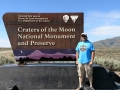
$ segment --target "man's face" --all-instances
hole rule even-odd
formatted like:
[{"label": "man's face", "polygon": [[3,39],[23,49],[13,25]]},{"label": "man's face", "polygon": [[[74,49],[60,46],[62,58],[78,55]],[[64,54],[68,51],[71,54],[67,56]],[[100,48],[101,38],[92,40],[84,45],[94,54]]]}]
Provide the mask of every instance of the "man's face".
[{"label": "man's face", "polygon": [[81,37],[82,41],[86,41],[87,39],[86,35],[81,35]]}]

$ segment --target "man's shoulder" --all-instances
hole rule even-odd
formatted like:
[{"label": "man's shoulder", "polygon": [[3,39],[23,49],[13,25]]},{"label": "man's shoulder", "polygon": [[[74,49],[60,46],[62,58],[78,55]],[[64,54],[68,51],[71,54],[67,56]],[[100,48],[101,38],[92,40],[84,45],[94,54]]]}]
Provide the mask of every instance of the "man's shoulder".
[{"label": "man's shoulder", "polygon": [[88,43],[93,44],[91,41],[87,40]]},{"label": "man's shoulder", "polygon": [[79,41],[78,44],[82,44],[84,42]]}]

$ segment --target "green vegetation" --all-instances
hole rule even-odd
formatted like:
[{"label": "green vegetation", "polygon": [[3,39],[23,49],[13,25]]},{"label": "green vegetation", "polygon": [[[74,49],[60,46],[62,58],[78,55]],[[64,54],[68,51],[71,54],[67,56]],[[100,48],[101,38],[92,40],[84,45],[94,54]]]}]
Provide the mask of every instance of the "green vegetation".
[{"label": "green vegetation", "polygon": [[111,70],[118,71],[120,71],[120,48],[103,48],[99,49],[96,49],[96,54],[94,62],[95,63],[100,65]]},{"label": "green vegetation", "polygon": [[16,62],[14,57],[10,55],[13,55],[11,54],[9,55],[0,55],[0,65],[8,64],[12,64]]},{"label": "green vegetation", "polygon": [[111,60],[100,58],[95,58],[94,63],[98,64],[104,67],[114,71],[120,71],[120,60]]}]

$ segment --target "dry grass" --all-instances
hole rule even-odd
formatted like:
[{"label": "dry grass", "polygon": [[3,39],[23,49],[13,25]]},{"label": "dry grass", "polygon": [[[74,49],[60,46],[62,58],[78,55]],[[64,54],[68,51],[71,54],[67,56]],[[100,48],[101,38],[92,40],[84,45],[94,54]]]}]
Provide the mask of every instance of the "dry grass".
[{"label": "dry grass", "polygon": [[0,51],[4,51],[13,50],[10,48],[4,48],[0,47]]},{"label": "dry grass", "polygon": [[96,49],[96,54],[95,58],[94,63],[98,64],[102,66],[111,69],[109,70],[120,71],[120,48],[102,48],[104,49],[100,48],[102,49]]},{"label": "dry grass", "polygon": [[13,53],[8,53],[0,55],[0,65],[9,64],[11,64],[16,63]]}]

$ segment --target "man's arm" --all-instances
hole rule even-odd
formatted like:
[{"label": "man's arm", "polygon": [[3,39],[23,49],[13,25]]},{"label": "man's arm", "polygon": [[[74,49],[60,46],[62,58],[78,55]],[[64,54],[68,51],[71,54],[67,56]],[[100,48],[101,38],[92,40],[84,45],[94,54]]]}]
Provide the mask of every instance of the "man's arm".
[{"label": "man's arm", "polygon": [[95,50],[93,50],[91,56],[91,60],[93,63],[95,55]]},{"label": "man's arm", "polygon": [[78,52],[76,50],[76,64],[78,64]]},{"label": "man's arm", "polygon": [[93,50],[91,54],[91,58],[90,65],[92,65],[94,61],[95,54],[95,50]]}]

